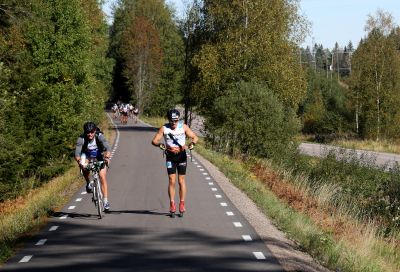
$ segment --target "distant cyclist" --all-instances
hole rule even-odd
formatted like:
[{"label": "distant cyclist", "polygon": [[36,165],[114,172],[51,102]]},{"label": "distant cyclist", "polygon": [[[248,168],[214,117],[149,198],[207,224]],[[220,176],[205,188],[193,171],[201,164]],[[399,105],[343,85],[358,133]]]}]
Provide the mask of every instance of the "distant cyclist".
[{"label": "distant cyclist", "polygon": [[[165,151],[166,157],[166,163],[169,180],[168,192],[170,203],[170,211],[172,218],[175,214],[176,209],[175,200],[176,171],[178,172],[179,194],[180,203],[179,204],[179,211],[182,216],[185,211],[185,207],[186,187],[185,178],[187,163],[187,158],[186,149],[192,149],[199,139],[192,130],[185,124],[179,120],[180,116],[180,112],[175,109],[167,111],[167,117],[169,122],[162,126],[158,131],[152,140],[152,144],[159,147]],[[192,139],[190,143],[187,147],[186,145],[186,136]],[[159,143],[163,137],[165,144]]]},{"label": "distant cyclist", "polygon": [[[75,151],[75,159],[82,170],[84,177],[86,181],[86,191],[91,194],[92,190],[92,185],[89,181],[89,174],[91,173],[82,166],[85,164],[85,159],[97,159],[97,161],[105,161],[108,165],[111,152],[110,146],[104,136],[93,122],[86,122],[83,127],[84,129],[84,133],[80,135],[77,141]],[[100,181],[103,194],[104,198],[104,210],[109,212],[110,206],[108,200],[108,189],[106,175],[106,168],[104,163],[99,173]]]}]

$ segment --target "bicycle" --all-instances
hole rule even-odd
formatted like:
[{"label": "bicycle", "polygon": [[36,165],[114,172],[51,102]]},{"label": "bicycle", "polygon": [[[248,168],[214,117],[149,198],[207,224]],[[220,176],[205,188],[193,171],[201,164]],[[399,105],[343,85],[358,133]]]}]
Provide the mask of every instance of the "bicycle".
[{"label": "bicycle", "polygon": [[102,161],[92,160],[93,161],[89,161],[88,166],[87,164],[86,169],[90,171],[92,174],[92,179],[93,184],[92,189],[92,201],[97,209],[99,217],[99,219],[102,219],[104,211],[103,210],[104,203],[100,180],[99,175],[99,173],[102,168],[103,164],[106,162]]}]

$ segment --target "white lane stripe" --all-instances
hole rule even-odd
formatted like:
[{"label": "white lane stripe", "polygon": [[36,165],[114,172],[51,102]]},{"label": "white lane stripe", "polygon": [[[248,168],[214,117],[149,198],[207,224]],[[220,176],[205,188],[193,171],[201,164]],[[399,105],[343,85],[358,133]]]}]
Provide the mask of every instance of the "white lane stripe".
[{"label": "white lane stripe", "polygon": [[250,235],[242,235],[243,240],[246,241],[252,241],[252,239]]},{"label": "white lane stripe", "polygon": [[211,178],[209,177],[205,177],[206,180],[211,180]]},{"label": "white lane stripe", "polygon": [[75,206],[70,206],[69,205],[68,210],[75,209],[77,207]]},{"label": "white lane stripe", "polygon": [[198,169],[201,171],[206,171],[202,168]]},{"label": "white lane stripe", "polygon": [[57,230],[59,226],[54,226],[50,227],[49,231],[53,231]]},{"label": "white lane stripe", "polygon": [[222,198],[222,196],[218,194],[214,196],[217,198]]},{"label": "white lane stripe", "polygon": [[253,253],[256,258],[256,259],[261,260],[265,260],[266,258],[262,252],[253,252]]},{"label": "white lane stripe", "polygon": [[78,198],[74,201],[79,202],[83,201],[82,200],[82,198]]},{"label": "white lane stripe", "polygon": [[234,213],[230,211],[228,211],[225,213],[229,216],[234,216]]},{"label": "white lane stripe", "polygon": [[201,173],[204,175],[208,175],[208,173]]},{"label": "white lane stripe", "polygon": [[20,263],[25,263],[30,261],[30,259],[34,256],[32,255],[26,255],[28,256],[24,256],[19,262]]},{"label": "white lane stripe", "polygon": [[207,183],[211,186],[215,184],[212,182]]},{"label": "white lane stripe", "polygon": [[195,162],[193,162],[196,166],[198,163],[194,161]]},{"label": "white lane stripe", "polygon": [[197,165],[198,168],[202,167],[200,166],[202,165]]},{"label": "white lane stripe", "polygon": [[227,206],[227,203],[223,202],[219,204],[222,206],[225,207]]},{"label": "white lane stripe", "polygon": [[240,222],[239,222],[233,222],[234,226],[238,228],[243,226],[242,225]]},{"label": "white lane stripe", "polygon": [[212,191],[217,191],[217,188],[211,188]]},{"label": "white lane stripe", "polygon": [[86,193],[88,192],[84,191],[80,193],[83,195],[88,194]]},{"label": "white lane stripe", "polygon": [[64,215],[59,218],[61,220],[67,219],[68,215]]},{"label": "white lane stripe", "polygon": [[47,239],[42,239],[40,240],[34,245],[39,246],[44,245],[46,243]]}]

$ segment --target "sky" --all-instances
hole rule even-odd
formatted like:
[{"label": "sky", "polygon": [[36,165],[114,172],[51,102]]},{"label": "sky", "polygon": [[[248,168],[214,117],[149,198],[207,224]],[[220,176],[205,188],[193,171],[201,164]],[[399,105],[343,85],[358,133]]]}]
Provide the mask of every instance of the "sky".
[{"label": "sky", "polygon": [[[375,16],[378,9],[388,12],[393,16],[395,25],[400,25],[400,0],[300,0],[300,14],[306,17],[311,24],[311,32],[302,45],[303,47],[307,46],[311,47],[313,43],[322,44],[324,48],[332,49],[337,41],[340,47],[346,46],[350,40],[356,47],[361,39],[366,35],[364,28],[369,14]],[[177,10],[178,17],[182,14],[185,4],[190,0],[166,0],[166,2],[174,5]],[[115,0],[106,0],[106,4],[103,9],[107,14],[111,14],[110,7]]]}]

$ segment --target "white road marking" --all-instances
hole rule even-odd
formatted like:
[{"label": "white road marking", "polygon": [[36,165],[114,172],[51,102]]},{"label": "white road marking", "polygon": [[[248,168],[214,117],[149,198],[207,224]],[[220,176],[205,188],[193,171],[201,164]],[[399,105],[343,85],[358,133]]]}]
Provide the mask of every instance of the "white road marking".
[{"label": "white road marking", "polygon": [[69,206],[68,209],[69,210],[75,209],[77,207],[75,206]]},{"label": "white road marking", "polygon": [[40,240],[34,245],[39,246],[44,245],[46,243],[47,239],[42,239]]},{"label": "white road marking", "polygon": [[204,175],[208,175],[208,173],[201,173]]},{"label": "white road marking", "polygon": [[198,168],[202,167],[200,166],[202,165],[197,165]]},{"label": "white road marking", "polygon": [[54,226],[50,227],[49,231],[53,231],[57,230],[59,226]]},{"label": "white road marking", "polygon": [[209,177],[205,177],[206,180],[211,180],[211,178]]},{"label": "white road marking", "polygon": [[82,201],[82,198],[78,198],[74,201],[78,202]]},{"label": "white road marking", "polygon": [[217,188],[211,188],[212,191],[217,191]]},{"label": "white road marking", "polygon": [[239,222],[233,222],[234,226],[238,228],[243,226],[242,225],[240,222]]},{"label": "white road marking", "polygon": [[228,211],[225,213],[229,216],[234,216],[234,213],[230,211]]},{"label": "white road marking", "polygon": [[201,171],[206,171],[202,168],[198,169]]},{"label": "white road marking", "polygon": [[64,215],[59,218],[61,220],[67,219],[68,215]]},{"label": "white road marking", "polygon": [[196,166],[198,163],[194,161],[193,162]]},{"label": "white road marking", "polygon": [[26,255],[28,256],[24,256],[19,262],[20,263],[25,263],[30,261],[30,259],[34,256],[32,255]]},{"label": "white road marking", "polygon": [[211,186],[215,184],[212,182],[207,183]]},{"label": "white road marking", "polygon": [[242,235],[243,240],[246,241],[252,241],[252,239],[250,235]]},{"label": "white road marking", "polygon": [[253,252],[253,253],[256,258],[257,259],[261,260],[265,260],[266,258],[262,252]]},{"label": "white road marking", "polygon": [[86,193],[88,192],[84,191],[80,193],[83,195],[88,194]]},{"label": "white road marking", "polygon": [[227,203],[223,202],[219,204],[222,206],[225,207],[227,206]]},{"label": "white road marking", "polygon": [[214,196],[217,198],[222,198],[222,196],[218,194]]}]

